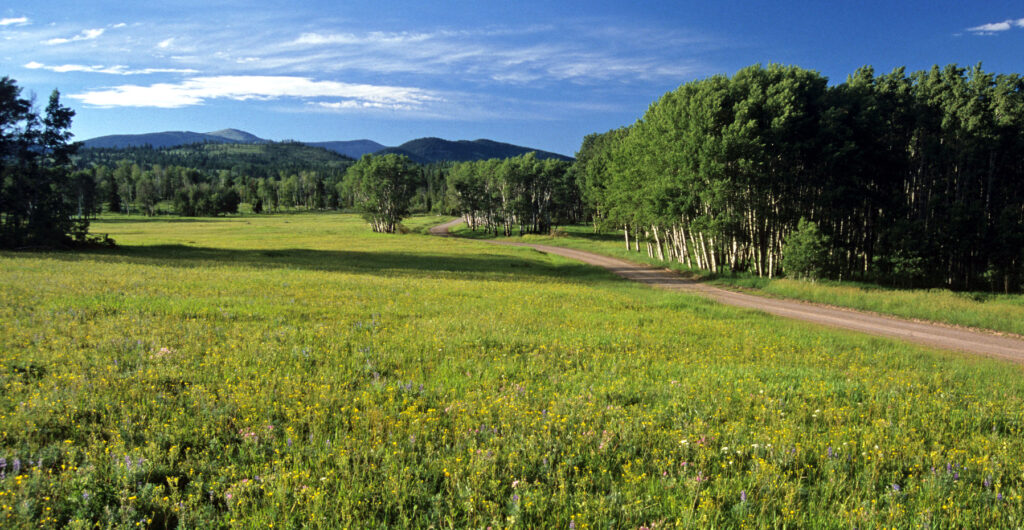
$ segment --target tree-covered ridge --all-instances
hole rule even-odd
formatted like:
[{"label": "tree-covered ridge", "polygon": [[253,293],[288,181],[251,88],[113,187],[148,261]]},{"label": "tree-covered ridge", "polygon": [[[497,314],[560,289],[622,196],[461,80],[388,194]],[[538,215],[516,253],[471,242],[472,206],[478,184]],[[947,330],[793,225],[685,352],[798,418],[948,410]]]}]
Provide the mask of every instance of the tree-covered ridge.
[{"label": "tree-covered ridge", "polygon": [[505,159],[519,157],[531,152],[539,159],[556,159],[571,162],[571,158],[559,154],[506,143],[483,139],[470,141],[466,140],[453,141],[432,137],[411,140],[397,147],[391,147],[381,150],[376,154],[398,154],[406,156],[416,163],[424,164],[444,162],[456,162],[479,161],[493,159]]},{"label": "tree-covered ridge", "polygon": [[816,224],[828,241],[828,276],[966,288],[984,287],[1017,290],[1024,275],[1024,160],[1024,82],[1019,74],[989,74],[980,67],[964,68],[955,65],[907,74],[902,68],[881,76],[866,66],[835,87],[816,72],[792,66],[747,67],[731,77],[717,76],[685,84],[654,102],[642,118],[628,128],[588,137],[580,150],[576,169],[589,208],[604,226],[624,228],[627,242],[639,250],[639,235],[653,255],[714,271],[745,270],[769,277],[781,273],[784,244],[802,217]]},{"label": "tree-covered ridge", "polygon": [[144,166],[183,166],[203,171],[218,170],[229,170],[259,178],[277,176],[281,171],[316,170],[343,170],[353,163],[353,159],[326,149],[295,142],[267,142],[255,144],[202,143],[162,148],[143,147],[82,149],[75,158],[79,167],[87,168],[96,165],[112,166],[123,159]]}]

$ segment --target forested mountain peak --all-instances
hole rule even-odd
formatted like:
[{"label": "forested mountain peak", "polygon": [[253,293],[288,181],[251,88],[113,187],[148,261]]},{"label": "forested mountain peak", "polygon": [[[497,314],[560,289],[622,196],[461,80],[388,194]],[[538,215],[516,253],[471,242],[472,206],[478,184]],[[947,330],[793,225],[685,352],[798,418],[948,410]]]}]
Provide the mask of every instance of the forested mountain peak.
[{"label": "forested mountain peak", "polygon": [[[369,139],[342,141],[300,142],[306,145],[325,149],[355,159],[365,154],[385,154],[392,153],[405,155],[415,162],[423,164],[445,161],[453,162],[511,158],[534,151],[539,159],[555,159],[571,161],[571,157],[527,147],[485,139],[451,141],[436,137],[425,137],[406,142],[396,147],[388,147]],[[197,144],[241,144],[274,143],[242,130],[229,128],[206,133],[187,131],[168,131],[155,133],[128,135],[111,135],[88,139],[83,142],[85,148],[117,149],[149,146],[158,149]]]},{"label": "forested mountain peak", "polygon": [[232,128],[229,128],[220,130],[206,133],[204,133],[210,136],[220,137],[234,143],[255,143],[264,142],[268,141],[247,132]]},{"label": "forested mountain peak", "polygon": [[558,154],[526,147],[485,139],[453,141],[435,137],[426,137],[413,140],[392,148],[388,148],[378,152],[380,154],[392,153],[405,155],[414,161],[420,163],[429,163],[443,161],[451,161],[455,162],[511,158],[531,152],[535,152],[538,159],[555,159],[571,161],[570,157]]},{"label": "forested mountain peak", "polygon": [[156,133],[111,135],[88,139],[83,142],[85,148],[123,148],[149,146],[156,148],[173,147],[182,145],[206,143],[239,143],[224,136],[188,131],[165,131]]}]

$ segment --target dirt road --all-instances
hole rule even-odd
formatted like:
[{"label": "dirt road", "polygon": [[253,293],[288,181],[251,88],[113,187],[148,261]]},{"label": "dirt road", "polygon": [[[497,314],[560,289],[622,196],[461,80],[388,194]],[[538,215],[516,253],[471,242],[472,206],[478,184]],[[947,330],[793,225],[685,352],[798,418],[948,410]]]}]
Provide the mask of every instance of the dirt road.
[{"label": "dirt road", "polygon": [[[759,310],[775,315],[828,326],[899,339],[932,347],[959,351],[1005,359],[1024,364],[1024,340],[1016,337],[969,329],[903,319],[797,301],[773,299],[726,290],[683,278],[671,271],[647,266],[584,251],[546,245],[499,241],[487,241],[492,244],[529,247],[543,252],[562,256],[607,269],[625,278],[658,288],[696,293],[725,304]],[[458,219],[430,228],[430,234],[445,237],[450,236],[449,229],[463,221]]]}]

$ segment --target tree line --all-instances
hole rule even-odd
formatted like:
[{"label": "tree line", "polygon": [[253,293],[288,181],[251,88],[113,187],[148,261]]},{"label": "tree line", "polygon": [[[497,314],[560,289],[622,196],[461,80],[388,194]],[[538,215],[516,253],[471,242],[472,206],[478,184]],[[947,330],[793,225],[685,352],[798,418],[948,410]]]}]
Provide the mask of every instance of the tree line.
[{"label": "tree line", "polygon": [[574,180],[570,163],[552,158],[540,160],[532,152],[519,157],[455,163],[448,172],[447,181],[450,205],[454,212],[465,217],[471,230],[479,228],[507,236],[517,233],[548,233],[552,227],[580,220],[582,213],[579,189]]},{"label": "tree line", "polygon": [[990,74],[978,66],[967,68],[952,65],[908,74],[902,67],[882,76],[865,66],[834,87],[819,73],[792,66],[747,67],[730,77],[720,75],[687,83],[654,102],[640,120],[631,126],[585,137],[574,169],[589,214],[598,226],[621,229],[627,246],[639,252],[642,244],[649,255],[716,272],[745,270],[768,278],[784,272],[785,245],[803,221],[822,247],[818,273],[827,277],[888,282],[899,285],[1017,290],[1024,276],[1024,96],[1024,82],[1019,74]]}]

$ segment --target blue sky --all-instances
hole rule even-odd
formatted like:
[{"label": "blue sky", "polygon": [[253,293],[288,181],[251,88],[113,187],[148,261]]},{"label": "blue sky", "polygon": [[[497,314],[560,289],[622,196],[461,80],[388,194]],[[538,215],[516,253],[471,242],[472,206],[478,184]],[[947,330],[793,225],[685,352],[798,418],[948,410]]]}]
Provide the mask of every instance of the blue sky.
[{"label": "blue sky", "polygon": [[780,62],[817,70],[837,83],[865,63],[883,72],[902,65],[914,70],[952,63],[971,65],[982,61],[985,70],[1002,73],[1021,72],[1024,55],[1024,6],[1019,2],[853,1],[821,2],[553,1],[510,1],[283,2],[94,2],[84,1],[10,2],[0,9],[0,74],[12,77],[43,104],[51,89],[59,88],[65,103],[77,110],[73,130],[78,140],[110,134],[181,130],[206,131],[235,127],[268,139],[318,141],[368,138],[392,146],[424,135],[456,139],[488,138],[568,154],[575,153],[584,135],[633,123],[656,98],[682,83],[758,63]]}]

